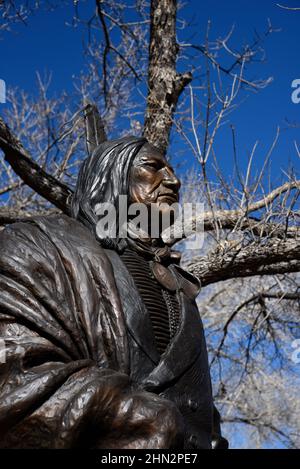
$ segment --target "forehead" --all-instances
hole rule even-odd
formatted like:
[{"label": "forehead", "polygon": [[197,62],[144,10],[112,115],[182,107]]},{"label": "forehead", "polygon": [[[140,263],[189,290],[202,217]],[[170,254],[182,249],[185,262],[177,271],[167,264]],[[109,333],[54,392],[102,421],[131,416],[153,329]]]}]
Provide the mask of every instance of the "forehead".
[{"label": "forehead", "polygon": [[170,167],[170,166],[164,155],[160,152],[157,148],[150,144],[145,144],[142,148],[138,153],[133,162],[134,167],[149,161],[158,162],[162,165],[160,166],[166,166]]}]

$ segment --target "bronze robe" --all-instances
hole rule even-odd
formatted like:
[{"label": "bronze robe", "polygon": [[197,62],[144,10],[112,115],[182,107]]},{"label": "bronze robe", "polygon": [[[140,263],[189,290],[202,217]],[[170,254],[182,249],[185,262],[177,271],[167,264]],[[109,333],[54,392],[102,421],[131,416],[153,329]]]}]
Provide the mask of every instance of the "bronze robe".
[{"label": "bronze robe", "polygon": [[181,417],[174,404],[146,391],[133,388],[129,378],[129,355],[124,317],[110,262],[94,236],[82,224],[66,216],[40,217],[25,223],[16,223],[5,228],[0,234],[0,448],[62,448],[81,447],[114,448],[161,448],[180,444]]},{"label": "bronze robe", "polygon": [[[214,438],[213,446],[226,447],[228,443],[221,437],[218,412],[213,408],[205,342],[201,321],[194,299],[189,300],[180,287],[180,293],[184,303],[184,323],[162,361],[153,347],[149,320],[125,268],[117,254],[103,249],[87,228],[73,218],[62,216],[40,217],[25,223],[16,223],[5,228],[0,234],[0,447],[11,448],[209,448]],[[182,410],[189,414],[188,434]],[[179,278],[186,282],[178,272]]]}]

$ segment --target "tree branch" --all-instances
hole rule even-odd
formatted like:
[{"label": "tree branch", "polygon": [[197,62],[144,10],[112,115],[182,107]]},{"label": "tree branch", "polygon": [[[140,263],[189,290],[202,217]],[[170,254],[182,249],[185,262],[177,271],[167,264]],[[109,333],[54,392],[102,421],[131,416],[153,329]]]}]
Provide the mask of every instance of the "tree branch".
[{"label": "tree branch", "polygon": [[300,189],[300,181],[295,180],[297,181],[287,182],[270,192],[267,196],[260,200],[250,205],[246,210],[250,213],[260,209],[266,207],[282,194],[290,191],[294,189]]},{"label": "tree branch", "polygon": [[273,239],[264,243],[252,243],[245,247],[238,246],[223,250],[217,249],[211,253],[206,257],[198,257],[194,259],[186,265],[187,269],[201,281],[202,286],[204,286],[221,281],[239,277],[246,277],[258,275],[270,275],[296,272],[300,272],[300,238],[294,238],[296,239],[280,240]]},{"label": "tree branch", "polygon": [[300,7],[291,7],[279,4],[275,4],[279,7],[283,9],[289,10],[292,11],[300,11]]},{"label": "tree branch", "polygon": [[178,74],[176,70],[176,61],[178,50],[178,46],[176,42],[176,16],[177,4],[176,0],[151,0],[150,25],[150,37],[149,58],[148,81],[148,94],[144,128],[144,136],[152,143],[159,148],[165,153],[167,149],[173,120],[173,116],[180,96],[184,88],[192,79],[191,73]]},{"label": "tree branch", "polygon": [[10,165],[18,176],[29,186],[36,192],[61,210],[66,214],[70,214],[70,200],[73,192],[65,185],[52,176],[47,173],[34,162],[24,148],[17,138],[13,135],[8,127],[0,117],[0,147],[5,154],[5,159]]},{"label": "tree branch", "polygon": [[223,336],[211,362],[211,366],[216,359],[220,356],[222,348],[226,339],[230,325],[233,321],[239,312],[247,306],[256,302],[260,302],[263,299],[277,299],[280,301],[284,300],[291,301],[300,301],[300,292],[287,292],[279,291],[281,292],[260,291],[246,300],[241,303],[233,312],[227,320],[223,328]]},{"label": "tree branch", "polygon": [[0,225],[4,225],[11,224],[17,222],[27,221],[29,219],[36,216],[48,215],[52,214],[59,213],[57,209],[50,209],[45,212],[45,211],[32,212],[27,210],[20,210],[14,207],[0,207]]},{"label": "tree branch", "polygon": [[112,44],[110,36],[108,27],[105,21],[105,16],[107,16],[101,6],[103,0],[96,0],[96,9],[99,20],[103,31],[104,39],[104,43],[103,62],[102,66],[103,78],[103,91],[105,102],[106,108],[109,102],[108,99],[109,95],[108,90],[108,60],[109,52],[111,51],[115,52],[131,71],[137,80],[141,80],[138,74],[134,68],[122,53]]},{"label": "tree branch", "polygon": [[277,198],[283,194],[296,189],[300,190],[300,181],[296,180],[284,184],[276,188],[263,198],[249,205],[245,209],[205,211],[198,218],[194,217],[185,224],[191,228],[190,234],[183,229],[181,217],[173,224],[172,231],[172,238],[170,238],[169,230],[166,230],[162,235],[163,240],[170,245],[174,244],[180,240],[194,233],[198,226],[203,226],[204,231],[214,231],[216,227],[220,229],[249,230],[255,235],[260,236],[267,236],[283,238],[288,236],[295,237],[300,232],[300,228],[293,226],[287,227],[283,224],[266,222],[253,217],[249,217],[250,214],[261,209],[266,208]]}]

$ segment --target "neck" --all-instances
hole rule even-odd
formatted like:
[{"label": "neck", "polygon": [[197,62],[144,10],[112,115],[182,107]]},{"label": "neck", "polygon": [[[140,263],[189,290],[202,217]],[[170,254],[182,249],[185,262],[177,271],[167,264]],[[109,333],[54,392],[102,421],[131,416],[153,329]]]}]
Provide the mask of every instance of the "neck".
[{"label": "neck", "polygon": [[169,247],[165,244],[161,237],[157,238],[151,238],[148,233],[137,229],[136,226],[129,223],[127,232],[128,234],[127,242],[127,246],[143,255],[152,259],[158,262],[164,262],[168,263],[173,262],[178,263],[180,259],[180,254],[176,251],[171,251]]}]

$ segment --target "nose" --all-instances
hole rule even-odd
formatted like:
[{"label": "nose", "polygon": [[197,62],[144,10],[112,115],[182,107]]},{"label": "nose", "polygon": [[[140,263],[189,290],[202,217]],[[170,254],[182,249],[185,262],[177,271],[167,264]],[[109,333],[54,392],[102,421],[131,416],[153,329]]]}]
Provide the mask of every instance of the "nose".
[{"label": "nose", "polygon": [[171,168],[166,168],[164,175],[164,177],[163,182],[166,187],[170,187],[171,188],[175,191],[178,192],[180,188],[181,184],[180,180],[177,177]]}]

